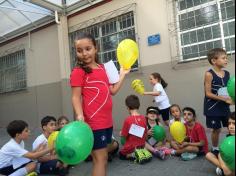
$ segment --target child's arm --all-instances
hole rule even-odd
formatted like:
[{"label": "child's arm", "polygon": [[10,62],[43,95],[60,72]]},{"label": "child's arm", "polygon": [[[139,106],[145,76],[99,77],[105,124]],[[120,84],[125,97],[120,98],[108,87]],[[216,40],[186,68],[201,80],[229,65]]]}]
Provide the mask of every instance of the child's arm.
[{"label": "child's arm", "polygon": [[76,120],[80,120],[84,121],[84,117],[83,113],[81,99],[82,101],[82,89],[79,87],[73,87],[72,90],[72,101],[73,107],[75,111],[76,115]]},{"label": "child's arm", "polygon": [[34,159],[32,160],[37,159],[49,153],[55,149],[52,148],[50,149],[46,149],[39,151],[33,152],[29,152],[24,155],[25,158]]},{"label": "child's arm", "polygon": [[210,72],[206,72],[205,77],[205,93],[208,98],[215,100],[222,101],[228,104],[233,104],[233,102],[231,98],[227,98],[222,96],[218,96],[212,93],[212,85],[213,77],[211,73]]},{"label": "child's arm", "polygon": [[205,141],[203,139],[202,141],[194,143],[188,142],[184,142],[182,145],[183,148],[188,146],[201,147],[205,145]]},{"label": "child's arm", "polygon": [[144,92],[144,95],[159,96],[161,95],[161,92]]},{"label": "child's arm", "polygon": [[130,69],[128,70],[124,70],[122,67],[120,70],[120,78],[119,82],[116,83],[111,86],[110,87],[110,91],[112,95],[116,95],[117,93],[120,89],[121,88],[124,81],[125,77],[130,71]]}]

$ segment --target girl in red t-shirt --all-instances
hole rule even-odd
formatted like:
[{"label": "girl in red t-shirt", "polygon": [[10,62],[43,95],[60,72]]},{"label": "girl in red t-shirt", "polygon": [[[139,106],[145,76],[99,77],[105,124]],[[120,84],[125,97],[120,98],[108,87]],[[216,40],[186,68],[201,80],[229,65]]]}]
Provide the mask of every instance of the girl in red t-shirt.
[{"label": "girl in red t-shirt", "polygon": [[184,119],[186,119],[186,125],[185,123],[187,133],[187,137],[184,142],[177,147],[177,150],[173,151],[172,155],[173,154],[181,155],[181,154],[186,152],[200,154],[198,155],[203,155],[207,154],[208,150],[208,142],[205,130],[203,126],[198,122],[196,120],[196,113],[194,109],[189,107],[187,107],[183,109]]},{"label": "girl in red t-shirt", "polygon": [[78,65],[74,69],[71,74],[72,99],[72,103],[76,114],[76,120],[82,120],[89,124],[93,131],[94,135],[94,145],[92,154],[94,163],[93,167],[92,176],[106,176],[107,160],[108,157],[107,146],[110,142],[111,144],[113,127],[112,114],[112,99],[111,95],[115,95],[121,87],[125,77],[131,70],[125,70],[121,68],[120,73],[120,78],[118,82],[114,84],[110,84],[104,66],[101,64],[99,64],[98,57],[98,47],[95,40],[91,35],[85,34],[80,34],[75,42],[76,52],[78,60]]}]

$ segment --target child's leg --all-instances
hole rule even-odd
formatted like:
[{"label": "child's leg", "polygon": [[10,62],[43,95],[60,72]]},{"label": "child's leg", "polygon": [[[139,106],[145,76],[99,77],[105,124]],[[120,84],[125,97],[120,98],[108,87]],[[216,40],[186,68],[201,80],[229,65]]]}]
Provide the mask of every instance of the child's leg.
[{"label": "child's leg", "polygon": [[219,157],[220,168],[222,168],[224,172],[225,176],[232,176],[233,174],[231,170],[227,167],[225,163],[222,159],[220,153],[218,157]]},{"label": "child's leg", "polygon": [[94,150],[92,153],[93,159],[93,167],[92,176],[106,176],[107,163],[108,159],[108,153],[107,148],[103,148],[105,149]]},{"label": "child's leg", "polygon": [[110,145],[108,145],[108,153],[114,154],[112,153],[117,153],[119,148],[119,143],[116,141],[114,139]]},{"label": "child's leg", "polygon": [[209,152],[208,154],[207,152],[206,159],[217,167],[220,167],[221,169],[220,163],[218,159],[213,153]]},{"label": "child's leg", "polygon": [[33,162],[32,162],[28,164],[23,168],[21,168],[16,171],[9,176],[23,176],[27,175],[27,174],[35,171],[36,169],[37,164]]},{"label": "child's leg", "polygon": [[152,153],[153,153],[157,150],[155,148],[148,143],[146,141],[145,146],[145,148]]},{"label": "child's leg", "polygon": [[221,131],[221,129],[213,129],[212,132],[211,136],[212,142],[213,149],[214,148],[218,148],[219,143],[219,139]]},{"label": "child's leg", "polygon": [[179,150],[180,149],[180,145],[175,141],[171,141],[171,143],[170,143],[172,148],[176,150]]},{"label": "child's leg", "polygon": [[176,150],[176,154],[179,155],[181,155],[183,153],[187,153],[185,152],[192,153],[199,153],[199,148],[194,146],[188,146],[182,149]]}]

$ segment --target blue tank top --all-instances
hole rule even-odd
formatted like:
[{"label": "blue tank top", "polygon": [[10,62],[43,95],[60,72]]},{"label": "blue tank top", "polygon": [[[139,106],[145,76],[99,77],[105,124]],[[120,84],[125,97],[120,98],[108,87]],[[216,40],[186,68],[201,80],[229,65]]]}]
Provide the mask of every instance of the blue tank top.
[{"label": "blue tank top", "polygon": [[[230,106],[226,103],[222,101],[219,101],[211,99],[205,96],[204,105],[204,114],[207,116],[219,117],[220,116],[229,116],[230,112]],[[224,78],[219,77],[211,68],[208,72],[212,74],[213,78],[212,83],[212,90],[211,90],[213,94],[218,95],[218,92],[220,88],[228,87],[227,86],[227,84],[230,78],[230,73],[227,71],[225,71],[225,75]]]}]

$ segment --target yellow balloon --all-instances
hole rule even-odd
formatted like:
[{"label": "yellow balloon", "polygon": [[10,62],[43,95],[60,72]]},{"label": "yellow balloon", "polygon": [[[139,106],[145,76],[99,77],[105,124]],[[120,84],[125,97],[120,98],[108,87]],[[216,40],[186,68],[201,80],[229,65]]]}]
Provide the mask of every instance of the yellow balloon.
[{"label": "yellow balloon", "polygon": [[117,56],[119,64],[125,69],[129,69],[134,65],[137,60],[139,56],[139,51],[138,46],[136,42],[130,39],[125,39],[118,45],[117,52]]},{"label": "yellow balloon", "polygon": [[145,91],[144,84],[141,80],[137,79],[132,82],[131,86],[134,90],[136,92],[139,94],[143,95]]},{"label": "yellow balloon", "polygon": [[170,132],[172,136],[174,139],[175,140],[180,143],[182,143],[186,137],[186,128],[184,124],[180,122],[174,122],[170,127]]},{"label": "yellow balloon", "polygon": [[54,132],[49,136],[48,141],[48,147],[51,148],[53,147],[59,133],[59,131],[56,131]]}]

